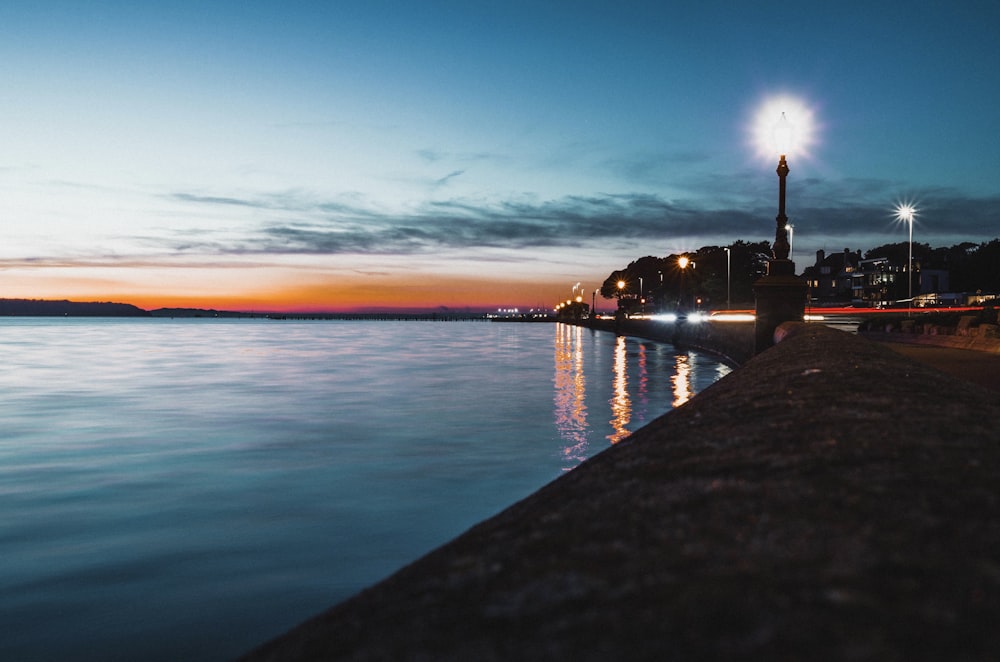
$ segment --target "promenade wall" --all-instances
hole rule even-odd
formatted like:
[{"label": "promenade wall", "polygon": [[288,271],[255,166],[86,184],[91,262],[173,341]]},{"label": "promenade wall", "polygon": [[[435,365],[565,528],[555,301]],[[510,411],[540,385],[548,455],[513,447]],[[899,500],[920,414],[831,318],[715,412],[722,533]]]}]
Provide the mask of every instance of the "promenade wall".
[{"label": "promenade wall", "polygon": [[391,659],[396,660],[733,660],[766,659],[855,660],[993,660],[1000,649],[1000,395],[947,376],[856,335],[819,325],[789,324],[779,328],[780,343],[754,357],[697,396],[528,497],[382,581],[249,654],[247,660]]}]

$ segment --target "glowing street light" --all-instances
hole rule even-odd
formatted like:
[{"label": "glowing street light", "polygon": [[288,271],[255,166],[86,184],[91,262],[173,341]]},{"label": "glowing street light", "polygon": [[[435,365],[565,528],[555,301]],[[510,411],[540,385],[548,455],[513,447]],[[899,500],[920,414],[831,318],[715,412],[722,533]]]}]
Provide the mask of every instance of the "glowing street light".
[{"label": "glowing street light", "polygon": [[779,96],[768,100],[760,109],[753,121],[752,132],[757,151],[766,158],[779,157],[777,171],[779,178],[779,212],[776,218],[776,234],[773,248],[775,264],[768,264],[769,274],[773,268],[778,272],[773,275],[789,275],[794,273],[794,265],[789,259],[790,248],[785,210],[785,181],[789,171],[787,158],[792,155],[807,155],[814,140],[814,122],[812,110],[798,99],[788,96]]},{"label": "glowing street light", "polygon": [[773,139],[775,148],[779,155],[779,163],[776,171],[779,178],[779,201],[778,214],[776,218],[776,232],[773,250],[775,260],[788,260],[790,249],[787,226],[787,216],[785,212],[786,186],[786,178],[790,171],[786,161],[786,157],[792,146],[793,129],[784,112],[782,112],[780,117],[773,129]]},{"label": "glowing street light", "polygon": [[727,311],[731,306],[731,247],[725,247],[724,249],[727,255]]},{"label": "glowing street light", "polygon": [[895,216],[897,220],[908,224],[909,228],[909,240],[908,261],[906,269],[908,284],[908,296],[909,300],[908,309],[912,304],[912,269],[913,261],[912,257],[913,227],[914,219],[917,214],[917,210],[912,204],[906,203],[899,203],[895,209]]},{"label": "glowing street light", "polygon": [[683,308],[684,300],[684,290],[686,270],[688,266],[694,266],[694,263],[686,256],[680,256],[677,263],[679,268],[681,269],[680,289],[680,294],[678,304],[678,309]]},{"label": "glowing street light", "polygon": [[796,276],[794,263],[790,258],[789,226],[786,211],[786,180],[790,171],[787,158],[790,153],[804,151],[808,143],[811,113],[801,104],[789,99],[779,99],[766,107],[758,117],[756,124],[758,144],[771,158],[778,156],[777,173],[779,180],[778,213],[776,217],[775,238],[772,250],[774,258],[768,261],[767,274],[754,285],[756,300],[755,351],[759,352],[773,345],[773,334],[779,324],[790,321],[803,321],[807,286],[804,280]]}]

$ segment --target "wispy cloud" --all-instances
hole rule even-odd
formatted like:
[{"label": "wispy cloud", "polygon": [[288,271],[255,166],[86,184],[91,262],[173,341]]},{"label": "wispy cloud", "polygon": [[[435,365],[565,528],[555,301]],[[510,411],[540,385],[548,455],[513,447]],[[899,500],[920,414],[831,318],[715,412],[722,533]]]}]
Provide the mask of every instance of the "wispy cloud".
[{"label": "wispy cloud", "polygon": [[214,196],[199,195],[190,193],[175,193],[168,196],[178,201],[212,205],[220,205],[239,206],[261,208],[269,208],[270,206],[258,200],[254,201],[234,197]]},{"label": "wispy cloud", "polygon": [[445,176],[435,181],[435,187],[438,188],[442,187],[446,185],[452,180],[464,174],[466,170],[456,170],[451,172]]},{"label": "wispy cloud", "polygon": [[[529,197],[495,203],[459,198],[430,201],[407,213],[382,211],[359,200],[321,200],[302,192],[292,191],[254,197],[181,192],[170,195],[173,200],[196,206],[226,206],[279,212],[280,220],[262,221],[237,234],[191,231],[158,240],[174,253],[239,255],[294,254],[319,255],[407,255],[486,248],[513,249],[596,246],[634,242],[639,253],[647,242],[674,245],[702,241],[707,237],[756,240],[772,237],[775,209],[769,200],[747,200],[738,192],[708,209],[703,201],[672,201],[649,193],[624,193],[566,197],[542,202]],[[890,240],[895,230],[891,216],[891,183],[875,181],[848,181],[829,183],[816,180],[800,182],[789,214],[802,241],[830,238],[864,248]],[[925,191],[920,199],[922,240],[939,244],[989,240],[1000,231],[1000,197],[974,198],[949,189]],[[456,170],[439,181],[445,182],[463,173]]]}]

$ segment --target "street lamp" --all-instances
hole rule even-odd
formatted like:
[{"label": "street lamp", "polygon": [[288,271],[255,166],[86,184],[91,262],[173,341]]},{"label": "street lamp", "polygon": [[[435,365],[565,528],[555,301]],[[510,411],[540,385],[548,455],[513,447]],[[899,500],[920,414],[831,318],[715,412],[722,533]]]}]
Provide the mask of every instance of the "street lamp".
[{"label": "street lamp", "polygon": [[731,247],[725,247],[724,249],[727,255],[727,311],[731,306]]},{"label": "street lamp", "polygon": [[[792,321],[803,321],[808,287],[804,280],[796,276],[794,262],[789,258],[790,250],[788,219],[786,212],[786,180],[790,170],[788,166],[787,157],[796,145],[804,142],[799,136],[809,128],[794,126],[783,110],[763,141],[771,153],[778,155],[778,165],[776,170],[779,180],[778,213],[776,217],[775,238],[772,250],[774,258],[768,261],[767,274],[753,285],[756,299],[755,351],[760,352],[774,344],[774,332],[781,323]],[[808,121],[808,112],[801,111],[794,119]]]},{"label": "street lamp", "polygon": [[[772,265],[777,266],[783,274],[790,266],[791,270],[787,273],[794,273],[794,266],[789,259],[790,247],[788,238],[787,217],[785,211],[786,189],[786,178],[790,171],[785,157],[792,147],[793,128],[783,111],[779,119],[773,128],[773,136],[774,146],[780,155],[778,166],[776,171],[779,178],[779,199],[778,214],[776,218],[776,231],[773,249],[774,259],[769,266],[769,274]],[[773,265],[773,262],[781,261],[781,265]]]},{"label": "street lamp", "polygon": [[681,310],[684,308],[684,288],[686,277],[686,270],[689,265],[693,265],[693,262],[686,256],[680,256],[677,263],[681,271],[680,285],[679,290],[680,292],[678,304],[678,309]]},{"label": "street lamp", "polygon": [[907,222],[909,227],[908,260],[906,268],[908,284],[908,299],[909,297],[908,310],[912,305],[912,268],[913,262],[912,255],[913,233],[913,227],[914,219],[917,214],[917,210],[912,204],[906,203],[899,203],[895,209],[897,221]]}]

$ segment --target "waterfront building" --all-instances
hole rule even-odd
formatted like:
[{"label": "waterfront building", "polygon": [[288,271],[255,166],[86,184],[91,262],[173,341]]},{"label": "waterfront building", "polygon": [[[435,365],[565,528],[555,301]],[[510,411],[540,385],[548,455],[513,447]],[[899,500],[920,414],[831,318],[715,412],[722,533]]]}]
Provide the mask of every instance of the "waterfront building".
[{"label": "waterfront building", "polygon": [[823,249],[817,251],[815,264],[803,270],[803,276],[809,285],[810,299],[817,303],[849,302],[852,298],[852,274],[856,271],[861,258],[861,251],[852,252],[846,247],[842,253],[834,253],[828,256]]}]

